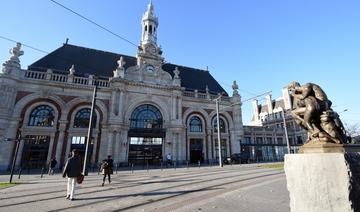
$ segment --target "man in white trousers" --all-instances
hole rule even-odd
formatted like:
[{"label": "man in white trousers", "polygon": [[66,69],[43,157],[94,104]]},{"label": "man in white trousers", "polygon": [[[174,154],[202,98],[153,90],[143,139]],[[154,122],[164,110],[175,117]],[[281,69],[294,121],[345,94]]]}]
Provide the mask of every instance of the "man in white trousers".
[{"label": "man in white trousers", "polygon": [[81,160],[76,149],[73,149],[72,152],[72,157],[69,158],[66,163],[63,171],[63,175],[64,179],[67,175],[68,180],[67,185],[67,192],[66,199],[73,201],[74,199],[75,185],[76,187],[77,177],[79,177],[81,174]]}]

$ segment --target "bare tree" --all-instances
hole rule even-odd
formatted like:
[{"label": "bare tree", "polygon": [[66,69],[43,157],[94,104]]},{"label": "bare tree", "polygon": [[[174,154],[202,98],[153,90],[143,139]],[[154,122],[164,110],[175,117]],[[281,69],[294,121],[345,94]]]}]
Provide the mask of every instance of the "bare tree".
[{"label": "bare tree", "polygon": [[347,136],[351,138],[352,142],[352,143],[359,142],[360,142],[359,140],[360,136],[360,123],[352,124],[345,123],[346,133],[347,131]]}]

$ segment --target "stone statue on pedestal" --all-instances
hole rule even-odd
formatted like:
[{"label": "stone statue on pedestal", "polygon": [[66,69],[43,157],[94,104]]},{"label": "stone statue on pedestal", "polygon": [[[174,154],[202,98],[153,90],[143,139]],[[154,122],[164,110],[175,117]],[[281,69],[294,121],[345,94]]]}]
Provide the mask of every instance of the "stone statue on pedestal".
[{"label": "stone statue on pedestal", "polygon": [[347,142],[346,132],[342,123],[337,113],[331,109],[332,102],[327,98],[327,96],[320,86],[313,83],[307,83],[301,86],[298,82],[293,82],[288,85],[289,92],[294,97],[295,103],[295,108],[292,112],[292,116],[294,117],[296,122],[302,127],[308,131],[308,138],[306,144],[327,143],[346,144]]},{"label": "stone statue on pedestal", "polygon": [[3,65],[2,72],[5,74],[9,74],[14,70],[20,70],[21,66],[20,65],[20,61],[19,57],[23,55],[24,53],[21,49],[21,43],[17,43],[16,46],[17,47],[12,48],[9,50],[10,56],[9,60],[4,63]]}]

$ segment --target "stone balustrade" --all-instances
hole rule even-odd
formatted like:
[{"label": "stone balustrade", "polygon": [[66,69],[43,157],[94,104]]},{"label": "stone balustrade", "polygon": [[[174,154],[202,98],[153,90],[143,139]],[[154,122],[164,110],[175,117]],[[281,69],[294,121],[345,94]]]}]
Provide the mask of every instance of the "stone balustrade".
[{"label": "stone balustrade", "polygon": [[85,85],[95,85],[95,82],[97,82],[99,87],[109,87],[110,85],[109,81],[107,80],[99,79],[95,80],[91,74],[89,77],[82,77],[71,75],[59,74],[53,73],[50,69],[46,72],[37,71],[31,70],[26,70],[24,76],[27,79],[43,80],[55,82],[66,83],[76,84]]}]

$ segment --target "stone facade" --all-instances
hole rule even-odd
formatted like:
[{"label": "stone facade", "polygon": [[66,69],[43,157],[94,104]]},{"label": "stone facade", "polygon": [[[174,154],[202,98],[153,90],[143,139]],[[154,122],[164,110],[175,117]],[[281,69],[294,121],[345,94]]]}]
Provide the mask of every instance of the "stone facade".
[{"label": "stone facade", "polygon": [[[249,156],[250,160],[257,161],[281,161],[284,159],[284,155],[288,152],[287,147],[287,140],[288,138],[292,153],[293,152],[297,152],[300,146],[306,141],[307,135],[306,131],[300,128],[300,126],[296,123],[291,115],[293,101],[290,96],[287,88],[283,88],[282,92],[283,96],[277,100],[273,100],[271,94],[267,94],[265,104],[259,104],[257,99],[253,99],[253,116],[249,126],[244,127],[244,139],[242,147],[242,152],[246,152]],[[284,123],[286,123],[287,136],[286,136]]]},{"label": "stone facade", "polygon": [[[0,77],[0,139],[21,137],[17,165],[39,168],[46,165],[55,156],[61,167],[73,147],[83,150],[87,139],[88,128],[84,126],[84,121],[89,120],[89,112],[95,85],[97,85],[94,127],[90,141],[91,163],[97,163],[108,155],[112,155],[116,163],[125,164],[129,162],[140,163],[150,162],[157,163],[169,153],[178,164],[187,161],[194,162],[198,160],[205,161],[216,159],[217,153],[215,122],[216,112],[214,99],[219,96],[220,91],[206,86],[203,90],[193,89],[182,84],[185,68],[181,66],[175,66],[172,73],[164,70],[164,61],[161,48],[157,44],[157,35],[158,19],[155,14],[151,2],[142,20],[142,38],[134,64],[125,56],[111,62],[118,65],[114,70],[101,70],[112,73],[110,77],[92,74],[79,74],[78,70],[83,64],[71,64],[67,69],[59,70],[48,67],[37,67],[31,66],[27,69],[21,69],[19,57],[23,54],[20,43],[10,51],[11,57],[4,65]],[[233,95],[229,97],[226,93],[221,97],[220,106],[226,109],[220,111],[220,118],[222,147],[224,156],[240,152],[240,142],[244,137],[241,106],[241,98],[237,90],[237,86],[233,86]],[[8,169],[14,156],[16,141],[0,142],[0,170]],[[87,51],[99,51],[76,47],[71,47],[76,50]],[[148,116],[134,120],[137,114]],[[152,119],[151,114],[156,114],[159,120]],[[195,70],[202,73],[211,76],[207,71]],[[41,60],[45,60],[56,53],[52,53]],[[144,156],[144,161],[138,158]],[[196,126],[196,119],[200,121]],[[69,48],[65,43],[64,48]],[[198,79],[200,84],[202,79]]]}]

